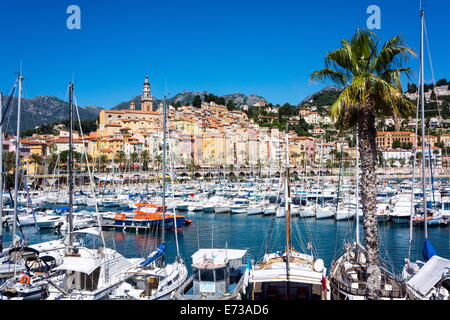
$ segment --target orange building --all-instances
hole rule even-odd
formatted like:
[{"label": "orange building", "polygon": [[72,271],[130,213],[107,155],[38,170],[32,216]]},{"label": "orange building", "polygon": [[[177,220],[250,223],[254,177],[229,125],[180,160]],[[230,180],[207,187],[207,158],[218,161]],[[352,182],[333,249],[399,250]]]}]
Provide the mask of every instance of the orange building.
[{"label": "orange building", "polygon": [[395,132],[391,132],[387,131],[389,132],[377,132],[376,143],[378,148],[383,149],[391,149],[394,141],[397,140],[401,143],[412,143],[414,146],[415,140],[415,133],[413,132],[405,131]]}]

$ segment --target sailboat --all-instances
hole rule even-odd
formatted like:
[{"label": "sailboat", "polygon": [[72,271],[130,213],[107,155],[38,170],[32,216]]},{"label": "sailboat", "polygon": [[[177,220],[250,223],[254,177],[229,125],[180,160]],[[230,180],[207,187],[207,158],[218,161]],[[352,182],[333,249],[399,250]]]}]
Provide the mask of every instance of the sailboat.
[{"label": "sailboat", "polygon": [[[43,278],[49,277],[54,267],[61,263],[63,253],[65,246],[61,240],[54,240],[28,246],[26,241],[20,239],[17,233],[17,225],[19,221],[19,230],[21,230],[20,221],[17,214],[18,193],[18,181],[20,141],[19,139],[20,135],[22,84],[24,78],[19,73],[15,87],[18,83],[18,101],[17,142],[16,162],[15,171],[15,197],[14,204],[13,235],[13,242],[11,247],[3,250],[3,245],[1,239],[0,242],[1,263],[0,268],[0,294],[5,299],[40,299],[44,297],[46,293],[46,283],[43,282]],[[2,158],[0,158],[0,182],[1,195],[3,188],[2,178],[3,174],[3,167]],[[0,145],[2,145],[3,132],[2,134],[3,121],[1,121],[0,130]],[[0,114],[3,116],[2,104],[0,95]],[[0,212],[2,212],[3,201],[1,199],[0,204]]]},{"label": "sailboat", "polygon": [[325,277],[326,271],[323,260],[317,258],[312,255],[302,253],[297,251],[293,248],[291,234],[290,186],[289,161],[288,129],[286,126],[286,152],[284,192],[284,206],[285,232],[286,236],[285,241],[285,250],[272,253],[266,253],[260,262],[254,265],[249,272],[248,284],[245,297],[251,300],[325,300],[329,299],[329,293],[326,289],[327,281]]},{"label": "sailboat", "polygon": [[[186,281],[188,273],[187,269],[179,253],[177,227],[174,228],[177,253],[175,260],[172,264],[166,264],[164,259],[166,246],[165,239],[165,234],[166,228],[163,227],[161,243],[151,255],[137,266],[127,272],[128,278],[110,295],[109,299],[124,300],[148,300],[167,299]],[[163,155],[162,159],[163,169],[162,194],[162,226],[166,225],[165,221],[172,218],[166,218],[166,171],[167,133],[167,110],[166,99],[164,99],[163,140]],[[175,212],[175,206],[173,206],[173,222],[176,227],[178,217]],[[172,197],[174,196],[173,183],[173,165],[171,165],[171,175]],[[175,198],[172,198],[173,203]]]},{"label": "sailboat", "polygon": [[[69,85],[69,120],[70,124],[69,137],[69,159],[68,163],[69,171],[69,213],[67,217],[68,220],[69,230],[66,240],[66,248],[62,264],[54,269],[62,275],[61,280],[56,282],[52,279],[48,279],[48,295],[47,300],[93,300],[106,299],[110,293],[128,277],[126,271],[132,268],[139,263],[142,259],[127,259],[113,249],[106,247],[104,238],[101,229],[101,222],[98,218],[99,227],[74,231],[73,224],[73,195],[74,191],[73,166],[73,97],[74,87],[72,81]],[[91,178],[91,188],[92,186],[92,177],[89,170],[89,175]]]},{"label": "sailboat", "polygon": [[[421,222],[423,223],[424,229],[423,257],[425,262],[419,260],[415,262],[411,262],[412,233],[413,224],[415,217],[412,209],[411,209],[410,222],[409,249],[409,257],[405,259],[405,263],[402,274],[407,284],[408,298],[412,300],[450,300],[450,260],[438,256],[428,236],[428,228],[429,222],[433,220],[434,211],[428,220],[427,200],[426,193],[426,179],[425,175],[426,171],[425,144],[425,105],[424,82],[424,39],[425,11],[421,10],[420,14],[421,20],[421,48],[420,71],[420,94],[418,98],[418,106],[420,97],[422,136],[422,177],[423,199],[423,209]],[[413,168],[413,190],[415,177]],[[416,120],[418,119],[419,108],[418,108]],[[432,171],[430,166],[430,173]],[[411,202],[411,208],[413,207]]]},{"label": "sailboat", "polygon": [[[367,288],[367,252],[363,245],[361,245],[360,240],[359,219],[355,219],[356,223],[356,243],[345,243],[345,253],[337,259],[332,262],[329,276],[331,289],[331,296],[333,300],[367,300],[368,291]],[[385,268],[380,266],[381,275],[380,284],[380,289],[378,293],[378,298],[382,300],[406,300],[406,290],[404,282],[391,273]],[[356,200],[356,207],[359,208],[359,144],[358,133],[356,133]]]}]

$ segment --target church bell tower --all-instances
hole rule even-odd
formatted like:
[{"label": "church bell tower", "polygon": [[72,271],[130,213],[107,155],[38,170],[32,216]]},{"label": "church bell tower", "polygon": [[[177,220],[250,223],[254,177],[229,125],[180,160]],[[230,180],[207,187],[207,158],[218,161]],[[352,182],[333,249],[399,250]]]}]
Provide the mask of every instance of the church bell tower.
[{"label": "church bell tower", "polygon": [[142,111],[153,111],[153,97],[151,96],[151,92],[149,80],[148,76],[146,76],[143,89],[143,94],[141,98],[141,107]]}]

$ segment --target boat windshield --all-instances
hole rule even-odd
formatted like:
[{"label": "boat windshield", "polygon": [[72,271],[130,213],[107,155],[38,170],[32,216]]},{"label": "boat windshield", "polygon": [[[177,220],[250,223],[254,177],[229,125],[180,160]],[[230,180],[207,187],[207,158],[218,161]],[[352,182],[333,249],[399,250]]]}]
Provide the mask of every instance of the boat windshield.
[{"label": "boat windshield", "polygon": [[103,247],[103,243],[101,239],[98,235],[83,233],[74,233],[73,238],[74,243],[77,243],[79,246],[91,249],[97,249]]},{"label": "boat windshield", "polygon": [[226,271],[225,268],[220,268],[216,269],[203,269],[195,270],[194,272],[194,276],[195,280],[200,281],[210,282],[221,281],[225,280]]}]

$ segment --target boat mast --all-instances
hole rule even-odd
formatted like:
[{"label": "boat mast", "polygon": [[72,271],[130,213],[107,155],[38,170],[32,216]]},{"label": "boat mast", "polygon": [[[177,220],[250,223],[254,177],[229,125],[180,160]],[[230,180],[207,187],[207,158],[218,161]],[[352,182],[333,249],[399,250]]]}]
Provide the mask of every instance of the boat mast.
[{"label": "boat mast", "polygon": [[426,166],[425,149],[425,114],[424,110],[425,106],[424,83],[424,10],[422,9],[420,13],[421,19],[421,50],[420,61],[421,83],[420,87],[421,103],[421,109],[422,123],[421,121],[422,129],[422,181],[423,195],[424,217],[424,221],[425,239],[429,238],[428,237],[427,222],[427,210],[426,191],[426,187],[425,170]]},{"label": "boat mast", "polygon": [[290,197],[290,186],[289,182],[290,178],[289,173],[289,148],[288,125],[288,120],[286,123],[286,138],[285,136],[286,142],[286,171],[285,176],[286,174],[285,187],[285,212],[286,234],[286,281],[287,279],[286,288],[286,293],[285,291],[286,300],[288,299],[288,295],[290,288],[290,254],[292,249],[291,228],[291,220]]},{"label": "boat mast", "polygon": [[19,162],[20,144],[20,128],[21,106],[22,86],[23,78],[20,72],[18,78],[19,85],[18,100],[17,122],[16,141],[16,146],[15,169],[15,181],[14,204],[14,219],[13,228],[12,241],[13,247],[15,241],[17,229],[17,219],[18,219],[17,215],[18,193],[18,184],[19,186],[18,178]]},{"label": "boat mast", "polygon": [[[420,92],[418,88],[418,96],[416,106],[415,132],[414,140],[413,153],[412,173],[411,198],[410,214],[409,231],[408,259],[412,258],[411,257],[411,253],[413,240],[413,219],[415,214],[414,207],[414,192],[415,188],[416,170],[417,153],[418,131],[419,114],[420,98]],[[419,72],[419,80],[418,87],[421,88],[421,75],[422,69]]]},{"label": "boat mast", "polygon": [[[3,218],[2,220],[3,214],[3,116],[2,99],[2,95],[0,91],[0,222],[3,222]],[[2,232],[3,228],[0,224],[0,254],[3,250],[3,236]]]},{"label": "boat mast", "polygon": [[289,147],[288,126],[288,122],[286,125],[286,166],[285,197],[285,213],[286,235],[286,249],[288,261],[289,261],[289,253],[292,249],[292,245],[291,224],[291,217],[290,194],[290,187],[289,158]]},{"label": "boat mast", "polygon": [[69,133],[69,157],[68,161],[69,177],[69,213],[68,217],[69,231],[69,235],[70,247],[73,243],[73,186],[74,188],[73,181],[73,93],[74,87],[72,81],[69,84],[69,123],[70,128]]},{"label": "boat mast", "polygon": [[163,208],[162,219],[162,243],[165,243],[165,218],[166,202],[165,198],[166,190],[166,182],[165,184],[166,176],[166,156],[167,140],[166,142],[167,136],[167,111],[166,96],[164,96],[163,113],[163,160],[162,158],[163,164],[163,169],[162,190],[162,204]]},{"label": "boat mast", "polygon": [[356,243],[359,247],[360,241],[360,234],[359,213],[359,142],[358,129],[356,132]]}]

